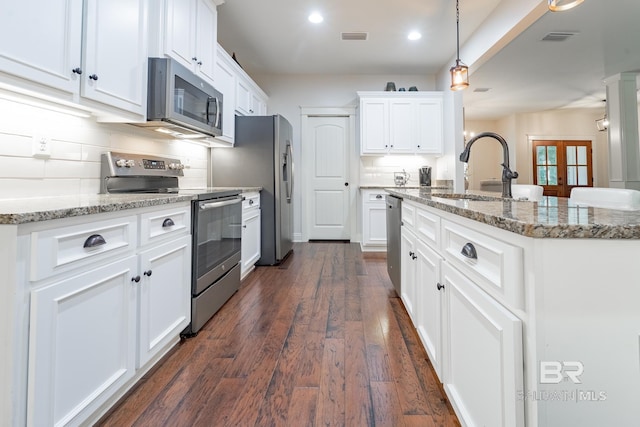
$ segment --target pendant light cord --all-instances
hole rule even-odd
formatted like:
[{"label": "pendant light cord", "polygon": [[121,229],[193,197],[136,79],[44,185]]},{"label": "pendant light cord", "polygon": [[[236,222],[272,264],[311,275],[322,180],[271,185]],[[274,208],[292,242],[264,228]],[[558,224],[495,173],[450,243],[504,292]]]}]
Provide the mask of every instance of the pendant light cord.
[{"label": "pendant light cord", "polygon": [[456,21],[457,49],[457,64],[460,60],[459,45],[459,0],[456,0]]}]

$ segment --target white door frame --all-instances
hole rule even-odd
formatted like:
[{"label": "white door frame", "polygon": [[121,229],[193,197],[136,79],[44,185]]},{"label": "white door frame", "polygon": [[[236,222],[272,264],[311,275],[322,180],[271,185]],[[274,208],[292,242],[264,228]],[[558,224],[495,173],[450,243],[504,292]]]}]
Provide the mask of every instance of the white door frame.
[{"label": "white door frame", "polygon": [[310,174],[305,171],[310,171],[312,166],[305,164],[306,156],[305,147],[309,144],[308,137],[308,121],[309,117],[349,117],[349,131],[348,140],[350,164],[349,165],[349,204],[350,208],[349,229],[349,235],[352,242],[357,240],[356,230],[357,225],[356,221],[357,217],[356,191],[359,186],[359,155],[356,142],[356,106],[348,106],[346,107],[301,107],[301,149],[300,159],[302,175],[301,192],[301,219],[302,241],[308,241],[310,224],[308,224],[307,217],[309,208],[308,203],[309,197],[304,197],[310,187]]}]

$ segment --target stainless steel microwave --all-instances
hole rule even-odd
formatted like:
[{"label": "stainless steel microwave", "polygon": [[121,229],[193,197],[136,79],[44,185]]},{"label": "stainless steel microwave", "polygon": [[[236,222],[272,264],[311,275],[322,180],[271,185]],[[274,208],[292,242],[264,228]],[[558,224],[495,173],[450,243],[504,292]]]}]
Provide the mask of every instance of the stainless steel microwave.
[{"label": "stainless steel microwave", "polygon": [[206,136],[222,136],[222,127],[223,95],[209,84],[188,69],[172,59],[166,58],[149,58],[148,69],[147,122],[138,124],[178,138],[196,138]]}]

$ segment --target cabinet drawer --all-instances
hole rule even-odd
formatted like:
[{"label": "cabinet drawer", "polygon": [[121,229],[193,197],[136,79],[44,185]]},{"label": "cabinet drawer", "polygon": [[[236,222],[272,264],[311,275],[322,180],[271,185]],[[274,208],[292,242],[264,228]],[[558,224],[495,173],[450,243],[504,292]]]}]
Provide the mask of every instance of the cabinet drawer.
[{"label": "cabinet drawer", "polygon": [[243,199],[242,206],[243,210],[260,207],[260,195],[259,193],[249,192],[251,193],[246,193],[243,195]]},{"label": "cabinet drawer", "polygon": [[140,244],[143,245],[157,241],[163,240],[166,236],[176,237],[182,234],[189,234],[191,231],[191,206],[189,205],[173,209],[165,209],[158,211],[145,213],[140,216]]},{"label": "cabinet drawer", "polygon": [[30,280],[35,281],[82,266],[92,265],[101,260],[120,254],[132,253],[136,246],[137,219],[135,215],[120,218],[89,222],[31,233]]},{"label": "cabinet drawer", "polygon": [[407,227],[413,231],[415,227],[416,207],[415,205],[411,204],[405,200],[402,203],[401,211],[402,211],[401,217],[403,226]]},{"label": "cabinet drawer", "polygon": [[385,202],[385,197],[387,193],[383,191],[370,191],[372,192],[367,192],[363,194],[363,200],[365,203],[368,202],[379,202],[380,204],[384,204]]},{"label": "cabinet drawer", "polygon": [[441,228],[442,244],[442,249],[445,259],[455,265],[478,285],[495,297],[519,308],[523,308],[523,249],[494,238],[480,232],[450,221],[443,219]]},{"label": "cabinet drawer", "polygon": [[415,231],[418,237],[434,249],[439,251],[440,237],[440,217],[431,213],[424,209],[418,208],[415,213]]}]

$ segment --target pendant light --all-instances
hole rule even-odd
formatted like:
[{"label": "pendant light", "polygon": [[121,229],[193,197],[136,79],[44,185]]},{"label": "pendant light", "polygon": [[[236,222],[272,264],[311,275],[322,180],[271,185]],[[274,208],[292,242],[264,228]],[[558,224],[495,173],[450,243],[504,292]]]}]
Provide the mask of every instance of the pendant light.
[{"label": "pendant light", "polygon": [[548,6],[549,10],[555,12],[568,10],[582,3],[585,0],[548,0]]},{"label": "pendant light", "polygon": [[456,91],[465,89],[469,86],[468,75],[468,68],[465,64],[461,62],[460,58],[459,47],[459,0],[456,0],[456,37],[457,56],[455,66],[450,69],[451,79],[451,84],[450,89]]}]

